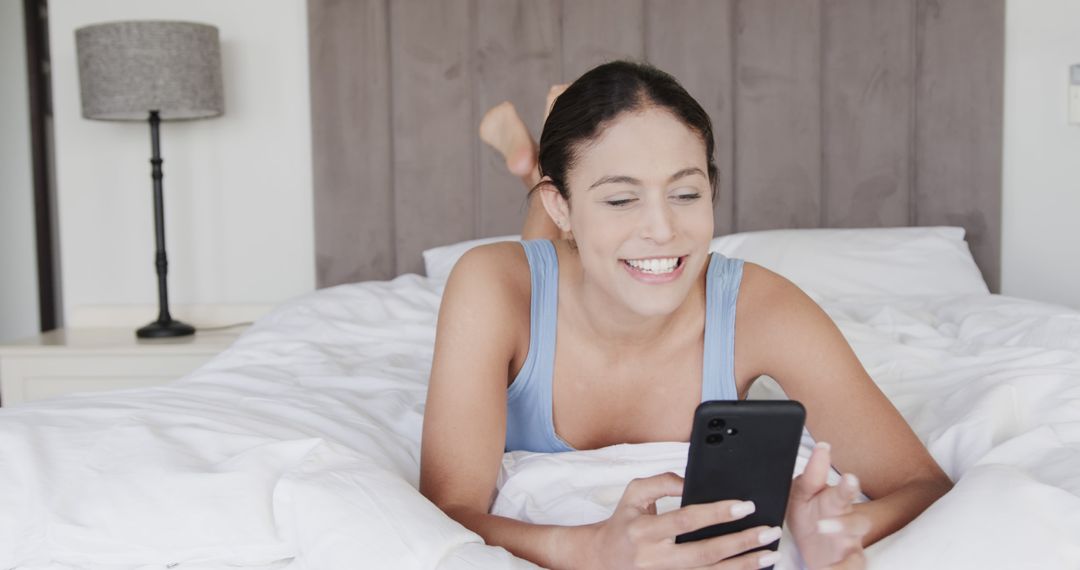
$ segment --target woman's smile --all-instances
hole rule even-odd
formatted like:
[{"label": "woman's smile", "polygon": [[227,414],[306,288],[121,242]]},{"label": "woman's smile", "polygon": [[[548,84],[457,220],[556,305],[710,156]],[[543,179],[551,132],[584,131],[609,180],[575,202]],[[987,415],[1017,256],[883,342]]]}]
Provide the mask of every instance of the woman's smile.
[{"label": "woman's smile", "polygon": [[675,257],[657,257],[633,259],[621,259],[621,264],[633,279],[648,284],[659,284],[668,283],[676,280],[682,275],[687,255]]}]

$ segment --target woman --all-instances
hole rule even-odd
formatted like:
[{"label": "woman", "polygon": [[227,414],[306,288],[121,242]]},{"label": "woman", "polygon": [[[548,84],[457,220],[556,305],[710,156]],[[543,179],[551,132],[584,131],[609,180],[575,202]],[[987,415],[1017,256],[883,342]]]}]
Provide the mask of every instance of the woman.
[{"label": "woman", "polygon": [[[745,516],[752,506],[736,500],[686,507],[657,516],[655,500],[681,494],[683,480],[670,472],[630,482],[610,519],[579,527],[535,525],[489,514],[503,450],[560,451],[597,448],[619,443],[689,440],[694,407],[704,399],[744,398],[755,378],[768,374],[807,409],[807,427],[819,439],[836,445],[818,444],[804,474],[794,480],[786,521],[810,568],[862,568],[863,547],[901,528],[952,486],[896,410],[873,383],[834,324],[814,302],[787,280],[757,265],[709,253],[717,173],[709,117],[671,76],[645,65],[615,61],[590,70],[558,96],[545,123],[538,154],[540,181],[535,187],[524,237],[550,238],[477,247],[461,258],[448,280],[441,307],[423,433],[420,491],[454,519],[512,553],[551,568],[759,568],[776,562],[775,554],[746,551],[774,541],[780,530],[763,527],[692,543],[675,544],[677,534]],[[483,137],[500,145],[512,170],[528,179],[532,144],[520,121],[504,120]],[[825,484],[830,461],[849,474],[834,488]],[[861,485],[872,501],[853,506]]]}]

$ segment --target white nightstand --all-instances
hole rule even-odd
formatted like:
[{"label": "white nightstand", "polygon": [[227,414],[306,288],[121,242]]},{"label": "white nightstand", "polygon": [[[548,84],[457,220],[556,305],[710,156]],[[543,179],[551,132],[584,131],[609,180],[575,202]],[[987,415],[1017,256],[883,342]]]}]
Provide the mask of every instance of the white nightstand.
[{"label": "white nightstand", "polygon": [[51,331],[29,339],[0,346],[0,405],[7,407],[17,403],[77,392],[101,391],[163,384],[189,373],[229,346],[243,330],[243,326],[224,330],[200,332],[188,337],[146,340],[137,339],[133,329],[93,328]]}]

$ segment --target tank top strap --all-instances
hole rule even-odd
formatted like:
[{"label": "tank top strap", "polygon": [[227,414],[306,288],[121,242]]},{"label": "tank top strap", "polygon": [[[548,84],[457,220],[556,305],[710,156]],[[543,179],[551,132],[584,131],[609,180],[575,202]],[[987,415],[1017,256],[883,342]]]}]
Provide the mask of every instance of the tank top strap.
[{"label": "tank top strap", "polygon": [[734,349],[736,304],[742,276],[743,260],[728,258],[719,253],[713,252],[708,266],[706,280],[706,306],[702,390],[702,401],[715,400],[734,400],[738,398],[734,372]]},{"label": "tank top strap", "polygon": [[525,361],[507,392],[508,415],[507,420],[506,449],[552,452],[573,450],[555,432],[552,414],[552,385],[557,326],[559,272],[557,254],[551,240],[522,240],[521,244],[525,251],[531,274],[530,332],[528,352]]},{"label": "tank top strap", "polygon": [[538,356],[542,356],[541,361],[553,360],[554,354],[557,318],[559,272],[557,254],[551,240],[541,239],[539,240],[526,240],[521,242],[529,262],[531,277],[530,327],[530,341],[529,354],[533,354],[535,348]]}]

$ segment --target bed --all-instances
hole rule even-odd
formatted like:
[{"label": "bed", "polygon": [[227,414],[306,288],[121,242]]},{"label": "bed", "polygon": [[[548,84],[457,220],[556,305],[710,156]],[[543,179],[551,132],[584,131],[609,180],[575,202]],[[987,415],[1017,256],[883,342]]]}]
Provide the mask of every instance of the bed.
[{"label": "bed", "polygon": [[[0,568],[291,568],[532,568],[532,564],[490,545],[440,512],[416,490],[423,408],[444,269],[474,241],[428,251],[428,276],[406,274],[389,281],[370,281],[327,288],[286,302],[246,331],[230,349],[187,377],[163,387],[61,397],[0,410]],[[871,568],[1080,568],[1080,311],[988,293],[958,228],[898,228],[866,230],[806,230],[734,234],[713,240],[714,251],[754,260],[785,272],[824,307],[853,346],[861,361],[957,485],[908,527],[868,549]],[[652,443],[550,455],[515,452],[504,455],[493,512],[531,521],[582,524],[607,517],[630,478],[685,468],[686,443]],[[783,397],[768,377],[756,383],[751,398]],[[785,539],[780,569],[798,567],[797,556]],[[796,473],[804,464],[813,440],[806,434]]]}]

